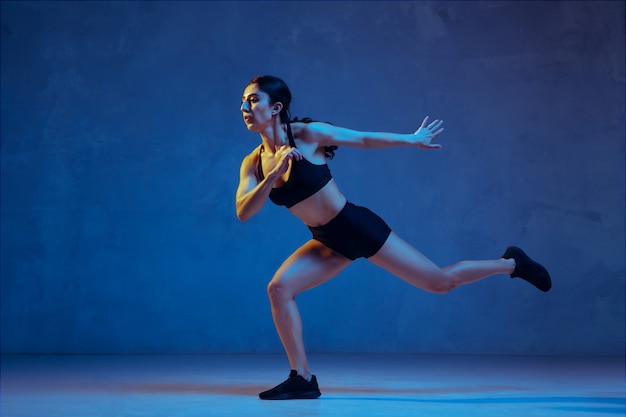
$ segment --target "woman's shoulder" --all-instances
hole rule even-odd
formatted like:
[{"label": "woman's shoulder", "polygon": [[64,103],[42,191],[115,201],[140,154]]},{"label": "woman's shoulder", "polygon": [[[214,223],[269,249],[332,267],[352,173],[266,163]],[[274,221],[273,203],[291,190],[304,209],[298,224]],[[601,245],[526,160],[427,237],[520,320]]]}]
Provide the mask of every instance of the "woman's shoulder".
[{"label": "woman's shoulder", "polygon": [[337,148],[337,146],[328,146],[321,143],[328,135],[332,134],[330,130],[335,127],[329,122],[318,121],[308,118],[302,120],[294,119],[291,124],[293,135],[299,142],[310,146],[314,148],[314,152],[323,152],[326,158],[331,159],[334,157],[334,152]]},{"label": "woman's shoulder", "polygon": [[315,129],[315,122],[304,122],[298,121],[290,123],[291,130],[294,138],[300,141],[308,144],[315,141],[315,136],[311,134]]},{"label": "woman's shoulder", "polygon": [[328,125],[331,123],[315,120],[307,117],[307,118],[300,119],[296,118],[290,122],[290,124],[294,137],[306,140],[311,136],[308,134],[318,129],[319,129],[320,125]]}]

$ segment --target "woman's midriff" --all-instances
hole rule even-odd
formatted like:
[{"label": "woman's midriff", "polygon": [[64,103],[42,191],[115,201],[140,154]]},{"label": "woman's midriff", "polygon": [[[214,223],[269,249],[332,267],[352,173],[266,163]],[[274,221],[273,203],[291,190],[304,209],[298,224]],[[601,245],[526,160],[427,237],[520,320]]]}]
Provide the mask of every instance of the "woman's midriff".
[{"label": "woman's midriff", "polygon": [[290,212],[304,222],[306,226],[316,227],[326,224],[331,220],[336,217],[339,212],[343,209],[347,201],[346,197],[340,192],[335,182],[331,179],[323,188],[313,195],[293,206],[289,208]]}]

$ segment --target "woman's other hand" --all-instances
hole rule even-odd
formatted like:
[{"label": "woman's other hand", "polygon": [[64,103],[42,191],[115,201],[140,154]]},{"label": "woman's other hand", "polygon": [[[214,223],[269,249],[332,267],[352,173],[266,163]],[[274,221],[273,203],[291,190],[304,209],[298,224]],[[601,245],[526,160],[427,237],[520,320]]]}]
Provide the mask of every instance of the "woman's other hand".
[{"label": "woman's other hand", "polygon": [[278,178],[285,174],[289,167],[289,161],[294,160],[301,160],[303,157],[300,151],[296,148],[292,147],[288,145],[283,145],[278,148],[276,152],[276,157],[278,161],[275,167],[270,173],[270,175],[275,174],[277,178]]},{"label": "woman's other hand", "polygon": [[428,119],[427,115],[418,129],[413,135],[415,140],[415,145],[421,148],[426,149],[436,149],[441,148],[441,145],[432,143],[444,130],[441,126],[443,122],[442,120],[435,120],[427,125]]}]

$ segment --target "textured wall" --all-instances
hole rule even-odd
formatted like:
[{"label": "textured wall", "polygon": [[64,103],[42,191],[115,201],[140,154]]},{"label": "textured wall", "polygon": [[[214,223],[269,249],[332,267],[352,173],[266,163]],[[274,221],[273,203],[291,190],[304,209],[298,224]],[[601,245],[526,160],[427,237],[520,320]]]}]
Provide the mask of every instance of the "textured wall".
[{"label": "textured wall", "polygon": [[285,78],[295,96],[293,115],[310,116],[355,129],[412,132],[425,114],[446,120],[442,150],[393,149],[370,151],[342,148],[331,165],[335,178],[350,199],[378,211],[398,233],[439,264],[500,256],[507,245],[518,244],[550,268],[555,288],[545,295],[523,282],[500,275],[442,296],[415,289],[361,259],[336,279],[299,297],[310,352],[399,352],[551,354],[624,353],[624,2],[134,2],[2,2],[1,54],[2,142],[1,256],[2,292],[2,352],[280,352],[264,288],[280,262],[309,237],[308,230],[284,209],[269,205],[246,224],[235,218],[234,199],[240,159],[258,143],[258,137],[246,131],[238,110],[242,90],[253,75],[267,72]]}]

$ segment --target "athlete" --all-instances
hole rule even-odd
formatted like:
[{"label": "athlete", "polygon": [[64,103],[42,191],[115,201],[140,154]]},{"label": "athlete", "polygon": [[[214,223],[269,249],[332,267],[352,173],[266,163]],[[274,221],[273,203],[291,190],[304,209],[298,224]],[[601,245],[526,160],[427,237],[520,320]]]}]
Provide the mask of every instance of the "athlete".
[{"label": "athlete", "polygon": [[368,209],[349,202],[333,179],[326,159],[332,158],[338,145],[369,149],[408,146],[429,150],[442,147],[434,141],[443,133],[442,120],[429,121],[427,116],[413,134],[357,131],[307,119],[290,119],[291,92],[282,79],[268,75],[254,77],[244,90],[240,109],[247,129],[260,134],[261,144],[243,159],[240,170],[240,181],[236,194],[236,214],[241,221],[246,221],[259,211],[269,198],[274,204],[284,206],[310,229],[312,238],[288,257],[275,273],[268,285],[268,291],[274,323],[288,358],[291,369],[288,379],[275,387],[258,395],[267,400],[316,398],[321,395],[316,378],[309,368],[302,336],[302,324],[295,298],[300,293],[328,281],[358,258],[365,258],[414,286],[433,293],[446,293],[459,286],[500,274],[522,278],[544,292],[551,289],[551,278],[546,268],[531,259],[519,248],[509,245],[500,259],[465,261],[441,268],[399,237],[380,217]]}]

